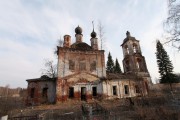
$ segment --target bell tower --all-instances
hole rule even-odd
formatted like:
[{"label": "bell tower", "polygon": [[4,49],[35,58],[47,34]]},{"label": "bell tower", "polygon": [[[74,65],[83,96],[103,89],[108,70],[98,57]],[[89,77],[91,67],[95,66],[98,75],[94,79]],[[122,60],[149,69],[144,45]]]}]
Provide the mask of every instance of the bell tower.
[{"label": "bell tower", "polygon": [[142,56],[141,48],[140,47],[139,40],[136,40],[136,38],[131,36],[129,31],[127,31],[126,36],[126,37],[123,42],[121,46],[122,46],[124,58],[123,61],[124,72],[127,73],[134,73],[136,72],[141,73],[143,72],[148,73],[148,72],[144,56]]}]

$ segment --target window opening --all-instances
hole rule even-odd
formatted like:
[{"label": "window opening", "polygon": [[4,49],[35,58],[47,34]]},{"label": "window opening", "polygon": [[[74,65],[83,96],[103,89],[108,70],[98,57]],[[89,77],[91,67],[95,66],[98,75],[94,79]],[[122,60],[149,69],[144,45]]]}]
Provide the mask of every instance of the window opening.
[{"label": "window opening", "polygon": [[113,95],[117,95],[117,86],[113,86]]},{"label": "window opening", "polygon": [[31,98],[34,98],[35,90],[35,88],[31,88],[31,96],[30,94]]},{"label": "window opening", "polygon": [[136,44],[134,42],[133,47],[133,52],[136,53],[138,52],[138,49]]},{"label": "window opening", "polygon": [[125,53],[128,54],[129,54],[129,49],[127,45],[125,47]]},{"label": "window opening", "polygon": [[74,87],[69,87],[69,98],[74,98]]},{"label": "window opening", "polygon": [[124,86],[125,94],[129,94],[129,86],[127,85]]},{"label": "window opening", "polygon": [[93,96],[97,96],[97,87],[93,87],[92,86]]},{"label": "window opening", "polygon": [[48,88],[43,88],[42,95],[43,98],[47,98]]}]

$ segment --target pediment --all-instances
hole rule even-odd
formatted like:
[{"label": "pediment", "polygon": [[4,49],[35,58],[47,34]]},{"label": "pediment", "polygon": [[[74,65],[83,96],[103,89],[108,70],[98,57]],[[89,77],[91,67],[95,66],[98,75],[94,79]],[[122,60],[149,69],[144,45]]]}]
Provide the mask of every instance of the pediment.
[{"label": "pediment", "polygon": [[84,73],[80,72],[82,73],[72,75],[67,78],[67,82],[72,83],[70,82],[77,83],[88,83],[93,82],[99,80],[99,78],[95,75],[83,72]]}]

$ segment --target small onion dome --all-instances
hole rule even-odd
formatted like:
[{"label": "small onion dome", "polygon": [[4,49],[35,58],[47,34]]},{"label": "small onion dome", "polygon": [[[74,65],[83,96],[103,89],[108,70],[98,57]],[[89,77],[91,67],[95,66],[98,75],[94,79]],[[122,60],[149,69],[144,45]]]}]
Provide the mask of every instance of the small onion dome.
[{"label": "small onion dome", "polygon": [[78,26],[78,27],[75,28],[75,33],[77,34],[81,34],[82,32],[82,28]]},{"label": "small onion dome", "polygon": [[91,32],[91,37],[94,38],[96,38],[96,32],[94,32],[94,29],[92,33]]}]

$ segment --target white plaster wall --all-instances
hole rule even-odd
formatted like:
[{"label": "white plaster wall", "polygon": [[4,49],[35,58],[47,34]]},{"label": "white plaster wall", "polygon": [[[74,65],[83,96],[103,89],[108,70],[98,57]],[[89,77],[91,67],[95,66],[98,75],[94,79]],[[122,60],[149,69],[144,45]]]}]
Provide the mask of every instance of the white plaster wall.
[{"label": "white plaster wall", "polygon": [[[103,87],[103,94],[108,95],[110,99],[113,98],[120,98],[131,97],[136,96],[134,83],[132,81],[126,80],[120,81],[122,80],[111,80],[106,83],[105,81],[102,83]],[[125,94],[124,85],[128,85],[129,87],[129,94]],[[113,95],[113,86],[116,86],[117,90],[116,88],[117,95]]]},{"label": "white plaster wall", "polygon": [[78,92],[81,93],[81,87],[85,87],[86,89],[86,93],[88,94],[92,94],[92,87],[97,87],[97,94],[102,94],[103,90],[102,89],[102,84],[101,83],[97,84],[85,83],[79,83],[73,86],[70,87],[74,87],[74,92]]},{"label": "white plaster wall", "polygon": [[102,68],[97,68],[96,71],[98,73],[98,77],[103,77],[101,76],[106,77],[106,68],[104,67]]},{"label": "white plaster wall", "polygon": [[97,87],[97,92],[98,94],[102,94],[103,92],[103,87],[101,82],[100,84],[96,85]]}]

